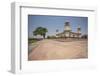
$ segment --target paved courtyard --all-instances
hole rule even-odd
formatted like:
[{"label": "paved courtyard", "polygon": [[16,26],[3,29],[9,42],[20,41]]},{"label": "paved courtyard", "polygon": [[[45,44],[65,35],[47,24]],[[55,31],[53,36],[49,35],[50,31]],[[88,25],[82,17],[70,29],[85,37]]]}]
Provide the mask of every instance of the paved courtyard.
[{"label": "paved courtyard", "polygon": [[32,49],[28,56],[28,60],[47,60],[62,59],[72,59],[87,58],[88,57],[87,42],[87,40],[75,41],[67,42],[63,42],[54,40],[50,40],[47,39],[37,42],[38,45],[36,47],[32,48]]}]

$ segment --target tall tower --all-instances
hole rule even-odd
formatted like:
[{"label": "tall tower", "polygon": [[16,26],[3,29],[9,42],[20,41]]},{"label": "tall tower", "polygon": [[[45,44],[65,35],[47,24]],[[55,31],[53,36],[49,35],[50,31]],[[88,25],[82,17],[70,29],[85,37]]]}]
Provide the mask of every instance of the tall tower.
[{"label": "tall tower", "polygon": [[79,25],[77,29],[78,37],[79,38],[81,38],[81,29]]},{"label": "tall tower", "polygon": [[64,29],[64,36],[68,38],[70,37],[71,33],[71,27],[69,22],[65,22]]},{"label": "tall tower", "polygon": [[65,32],[71,32],[71,27],[69,22],[65,22],[64,29]]},{"label": "tall tower", "polygon": [[80,26],[78,26],[77,31],[77,33],[81,34],[81,30]]}]

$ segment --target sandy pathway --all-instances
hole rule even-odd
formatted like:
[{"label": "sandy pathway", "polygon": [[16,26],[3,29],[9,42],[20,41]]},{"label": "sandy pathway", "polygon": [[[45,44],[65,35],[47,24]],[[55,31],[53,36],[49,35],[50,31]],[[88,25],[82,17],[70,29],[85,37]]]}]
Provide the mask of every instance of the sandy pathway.
[{"label": "sandy pathway", "polygon": [[62,42],[51,40],[43,40],[39,43],[38,47],[32,49],[32,51],[29,55],[28,59],[31,60],[41,60],[56,59],[66,59],[81,58],[86,58],[87,56],[87,41],[78,41],[66,42]]}]

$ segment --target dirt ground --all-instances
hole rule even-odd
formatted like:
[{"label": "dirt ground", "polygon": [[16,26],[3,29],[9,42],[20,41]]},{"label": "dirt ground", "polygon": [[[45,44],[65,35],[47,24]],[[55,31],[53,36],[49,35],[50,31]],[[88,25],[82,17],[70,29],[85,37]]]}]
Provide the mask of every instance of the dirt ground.
[{"label": "dirt ground", "polygon": [[72,59],[87,58],[88,57],[87,42],[87,40],[76,41],[66,42],[62,42],[54,40],[50,40],[46,39],[38,42],[38,46],[34,48],[32,48],[32,50],[29,54],[28,56],[28,60],[47,60],[62,59]]}]

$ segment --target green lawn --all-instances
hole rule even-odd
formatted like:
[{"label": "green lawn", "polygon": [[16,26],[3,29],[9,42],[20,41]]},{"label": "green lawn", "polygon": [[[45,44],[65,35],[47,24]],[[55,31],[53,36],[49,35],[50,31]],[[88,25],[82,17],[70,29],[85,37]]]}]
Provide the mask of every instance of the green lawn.
[{"label": "green lawn", "polygon": [[28,39],[28,43],[34,43],[38,41],[39,40],[33,39]]}]

